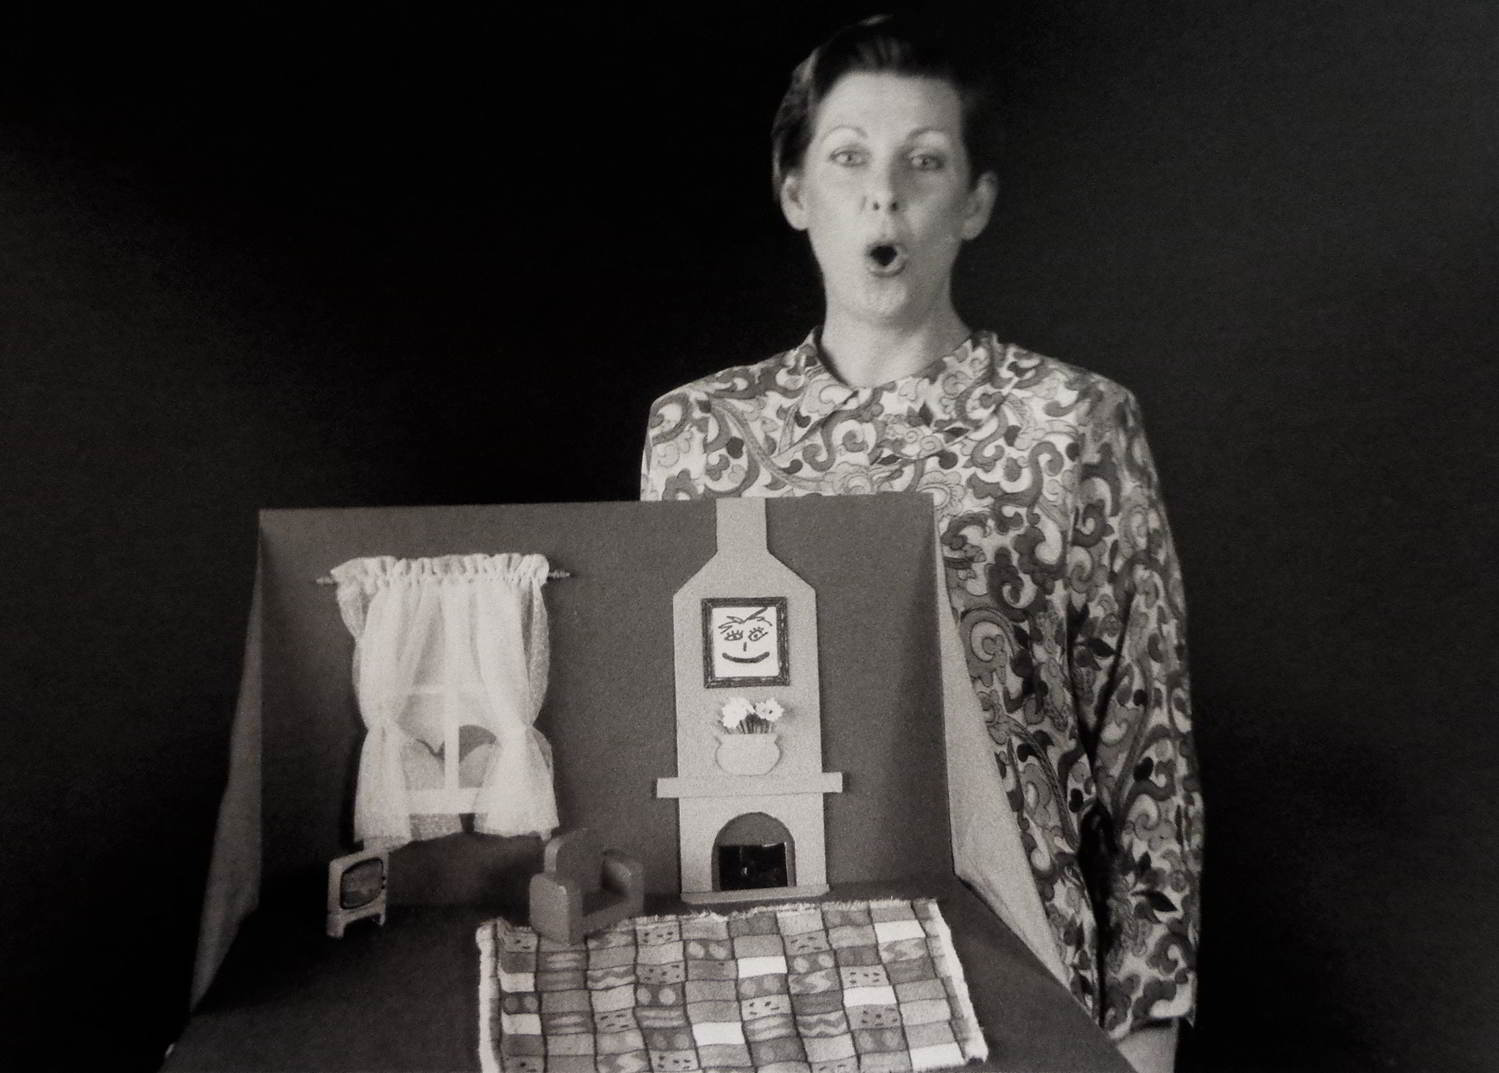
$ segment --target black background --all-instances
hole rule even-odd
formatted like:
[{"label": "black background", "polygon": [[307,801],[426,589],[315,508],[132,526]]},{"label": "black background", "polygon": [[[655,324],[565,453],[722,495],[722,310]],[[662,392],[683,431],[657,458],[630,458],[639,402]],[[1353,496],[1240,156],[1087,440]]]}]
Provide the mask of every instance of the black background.
[{"label": "black background", "polygon": [[[0,500],[3,510],[1,1055],[9,1067],[152,1069],[181,1019],[253,570],[256,508],[633,498],[647,404],[677,382],[795,344],[821,315],[811,261],[770,202],[766,130],[790,66],[854,9],[769,5],[697,17],[547,6],[537,13],[370,3],[338,11],[220,5],[171,12],[52,7],[47,17],[0,14]],[[1120,379],[1141,397],[1186,571],[1209,836],[1200,1015],[1181,1056],[1184,1069],[1481,1069],[1493,1060],[1495,987],[1494,679],[1495,407],[1499,322],[1499,13],[1493,3],[1374,0],[1364,3],[997,4],[973,28],[991,47],[1010,120],[996,219],[960,267],[959,306],[973,325]]]}]

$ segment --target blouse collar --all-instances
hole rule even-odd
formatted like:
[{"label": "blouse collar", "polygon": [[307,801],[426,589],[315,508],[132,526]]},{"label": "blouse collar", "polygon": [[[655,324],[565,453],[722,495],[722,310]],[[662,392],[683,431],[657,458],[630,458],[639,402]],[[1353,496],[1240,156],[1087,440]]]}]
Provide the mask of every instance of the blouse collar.
[{"label": "blouse collar", "polygon": [[908,415],[912,422],[944,429],[972,430],[996,409],[995,392],[982,390],[991,386],[1003,394],[1009,378],[1000,374],[1009,359],[1008,348],[1001,354],[991,333],[975,332],[954,349],[915,373],[872,387],[854,387],[840,381],[822,357],[819,344],[819,329],[814,329],[798,347],[789,352],[783,365],[786,388],[795,389],[799,397],[790,421],[792,427],[783,432],[783,443],[788,446],[800,440],[824,420],[841,411],[857,412],[876,403],[884,414]]}]

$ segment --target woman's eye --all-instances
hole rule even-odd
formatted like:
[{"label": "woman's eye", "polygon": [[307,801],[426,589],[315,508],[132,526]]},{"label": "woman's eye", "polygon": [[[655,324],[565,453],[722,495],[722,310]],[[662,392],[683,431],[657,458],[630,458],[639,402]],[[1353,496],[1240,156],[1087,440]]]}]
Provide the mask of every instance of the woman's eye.
[{"label": "woman's eye", "polygon": [[833,151],[830,158],[834,163],[845,166],[852,166],[862,163],[865,157],[861,150],[850,148],[841,148]]},{"label": "woman's eye", "polygon": [[941,156],[929,153],[919,153],[911,155],[911,164],[918,170],[938,170],[942,168],[945,162]]}]

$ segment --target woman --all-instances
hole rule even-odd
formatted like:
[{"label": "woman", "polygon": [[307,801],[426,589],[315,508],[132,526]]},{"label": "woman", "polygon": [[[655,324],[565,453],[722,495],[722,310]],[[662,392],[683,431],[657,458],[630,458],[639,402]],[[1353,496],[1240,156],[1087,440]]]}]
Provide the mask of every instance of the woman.
[{"label": "woman", "polygon": [[1064,980],[1139,1069],[1171,1069],[1177,1019],[1194,1011],[1201,803],[1191,742],[1180,573],[1135,400],[1125,389],[1096,374],[1000,342],[992,333],[970,331],[953,306],[950,277],[960,247],[983,232],[996,197],[996,179],[987,166],[983,85],[928,36],[897,19],[880,18],[841,30],[797,68],[773,126],[773,172],[780,205],[791,227],[807,232],[825,291],[825,322],[798,347],[759,364],[724,370],[663,396],[652,409],[643,469],[642,499],[924,491],[934,498],[948,589],[969,675],[984,714],[994,759],[985,777],[999,780],[1012,807]]}]

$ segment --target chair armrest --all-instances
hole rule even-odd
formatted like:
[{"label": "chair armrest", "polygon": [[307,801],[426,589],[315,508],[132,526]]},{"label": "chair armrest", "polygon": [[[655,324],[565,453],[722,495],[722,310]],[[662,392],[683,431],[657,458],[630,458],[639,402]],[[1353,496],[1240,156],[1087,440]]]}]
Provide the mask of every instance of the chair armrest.
[{"label": "chair armrest", "polygon": [[638,913],[642,905],[645,888],[645,868],[638,859],[613,850],[605,850],[602,856],[602,880],[605,887],[626,897],[634,907],[631,913]]},{"label": "chair armrest", "polygon": [[531,878],[529,892],[529,915],[531,926],[539,933],[558,942],[575,943],[582,939],[583,911],[583,891],[581,885],[570,877],[540,873]]}]

